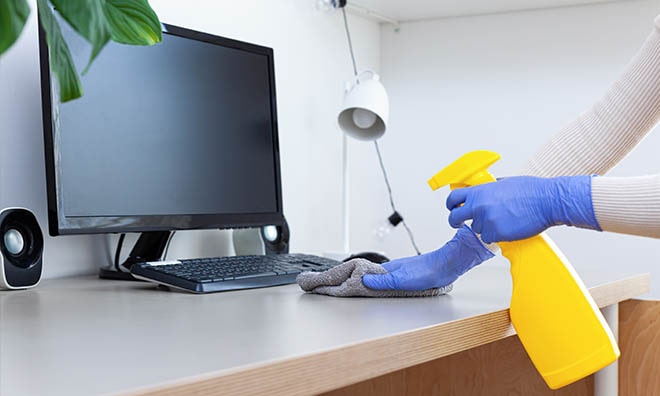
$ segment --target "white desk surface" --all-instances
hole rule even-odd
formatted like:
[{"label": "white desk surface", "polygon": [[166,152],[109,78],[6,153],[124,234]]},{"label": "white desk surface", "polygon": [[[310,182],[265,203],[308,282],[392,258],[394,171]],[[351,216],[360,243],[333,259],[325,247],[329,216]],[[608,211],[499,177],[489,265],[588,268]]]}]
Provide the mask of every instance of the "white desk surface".
[{"label": "white desk surface", "polygon": [[[207,387],[223,386],[223,393],[259,393],[265,389],[293,394],[302,394],[331,389],[509,336],[515,334],[508,320],[508,307],[511,288],[510,276],[506,268],[482,265],[460,278],[451,294],[433,298],[396,299],[336,298],[303,293],[296,285],[202,295],[162,291],[148,283],[100,280],[92,276],[47,280],[30,290],[0,292],[0,394],[4,396],[49,395],[86,395],[140,392],[207,379]],[[610,305],[648,291],[648,275],[583,272],[582,276],[599,306]],[[331,373],[337,376],[330,382],[318,379]]]}]

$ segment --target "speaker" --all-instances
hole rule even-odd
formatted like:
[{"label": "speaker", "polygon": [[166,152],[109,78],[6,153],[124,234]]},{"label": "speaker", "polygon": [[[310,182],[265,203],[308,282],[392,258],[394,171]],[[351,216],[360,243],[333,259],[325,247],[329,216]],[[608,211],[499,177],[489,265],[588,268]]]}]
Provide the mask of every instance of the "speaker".
[{"label": "speaker", "polygon": [[286,221],[281,225],[268,225],[261,228],[261,235],[264,245],[265,254],[274,254],[289,253],[289,228]]},{"label": "speaker", "polygon": [[42,260],[44,244],[43,234],[36,218],[32,212],[24,208],[4,208],[0,212],[0,289],[19,289],[33,287],[39,283],[42,272]]},{"label": "speaker", "polygon": [[286,221],[281,225],[268,225],[258,228],[252,228],[234,229],[232,232],[232,238],[234,250],[236,255],[252,255],[275,254],[289,253],[289,229]]}]

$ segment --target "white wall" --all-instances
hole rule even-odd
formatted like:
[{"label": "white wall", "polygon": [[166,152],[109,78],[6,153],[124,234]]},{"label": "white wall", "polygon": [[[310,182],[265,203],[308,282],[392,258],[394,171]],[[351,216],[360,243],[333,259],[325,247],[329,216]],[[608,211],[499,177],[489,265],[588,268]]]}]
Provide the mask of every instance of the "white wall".
[{"label": "white wall", "polygon": [[[660,12],[660,1],[649,0],[562,9],[405,23],[400,31],[349,15],[359,67],[380,70],[391,99],[391,128],[380,142],[398,208],[412,229],[422,250],[435,249],[454,234],[447,224],[444,206],[447,190],[430,192],[425,180],[465,151],[482,148],[498,151],[504,158],[491,169],[498,175],[514,174],[545,139],[593,102],[617,75],[650,31],[653,17]],[[311,0],[219,2],[153,0],[152,4],[164,22],[274,47],[285,211],[292,230],[292,250],[316,253],[341,249],[341,173],[340,132],[334,124],[343,84],[352,73],[340,13],[326,14],[316,11]],[[36,28],[34,12],[19,42],[0,59],[0,207],[27,206],[36,212],[43,229],[47,230]],[[374,237],[375,225],[391,213],[373,144],[351,141],[351,251],[380,250],[392,257],[414,254],[404,229],[400,227],[382,241]],[[563,228],[550,233],[577,267],[627,271],[652,271],[656,281],[660,278],[660,246],[656,240]],[[97,236],[47,237],[45,278],[95,272],[99,265],[107,263],[113,240]],[[224,253],[231,249],[227,233],[213,232],[176,234],[170,256]],[[632,175],[659,171],[652,157],[660,146],[660,133],[651,136],[612,173],[618,175]],[[495,265],[505,265],[503,260],[495,260]]]},{"label": "white wall", "polygon": [[[391,102],[390,127],[381,142],[397,205],[414,232],[422,250],[432,250],[454,235],[447,224],[445,204],[448,189],[431,193],[425,180],[463,153],[475,149],[488,149],[502,153],[503,159],[491,168],[495,175],[503,176],[515,174],[544,141],[598,98],[618,75],[651,30],[653,19],[660,11],[660,0],[647,0],[568,8],[406,23],[396,32],[388,25],[382,25],[381,48],[382,79],[388,90]],[[551,235],[576,267],[628,272],[650,271],[655,295],[660,297],[660,240],[563,228],[550,231]],[[378,247],[394,257],[413,253],[404,230],[400,226],[386,241],[378,242],[371,233],[377,216],[389,214],[385,190],[372,146],[363,144],[353,150],[353,209],[369,214],[353,219],[353,246]],[[613,171],[612,175],[637,175],[659,172],[660,133],[655,132]]]},{"label": "white wall", "polygon": [[[288,0],[275,2],[266,0],[228,1],[179,1],[155,0],[150,2],[163,22],[268,46],[274,47],[281,155],[284,209],[292,232],[291,249],[320,253],[341,248],[340,200],[341,172],[341,134],[336,125],[335,117],[342,100],[344,81],[353,74],[340,13],[324,14],[315,9],[313,0]],[[0,59],[0,207],[25,206],[35,211],[46,235],[47,220],[40,98],[35,2],[31,1],[32,14],[25,30],[16,45]],[[108,261],[112,242],[101,236],[47,237],[44,273],[45,278],[92,272]],[[228,233],[214,232],[177,233],[172,245],[171,256],[188,256],[226,253],[231,248]],[[364,66],[379,70],[380,31],[377,23],[349,15],[357,55]]]}]

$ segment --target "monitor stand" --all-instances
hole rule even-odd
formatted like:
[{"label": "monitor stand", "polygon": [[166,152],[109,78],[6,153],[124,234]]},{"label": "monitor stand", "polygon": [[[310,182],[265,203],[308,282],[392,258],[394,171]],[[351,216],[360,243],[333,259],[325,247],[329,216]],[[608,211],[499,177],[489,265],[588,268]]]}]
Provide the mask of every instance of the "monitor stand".
[{"label": "monitor stand", "polygon": [[[152,231],[141,233],[127,259],[120,265],[130,270],[132,265],[139,262],[152,261],[157,261],[161,259],[168,241],[171,235],[171,231]],[[101,268],[99,272],[99,277],[103,279],[126,280],[138,280],[127,272],[120,272],[111,267],[107,268]]]}]

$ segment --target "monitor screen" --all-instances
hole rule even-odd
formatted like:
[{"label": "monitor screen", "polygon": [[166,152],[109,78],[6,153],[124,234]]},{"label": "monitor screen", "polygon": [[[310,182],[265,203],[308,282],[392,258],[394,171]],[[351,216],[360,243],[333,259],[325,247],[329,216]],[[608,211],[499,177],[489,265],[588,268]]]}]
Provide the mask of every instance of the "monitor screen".
[{"label": "monitor screen", "polygon": [[[66,234],[226,228],[283,223],[272,49],[164,24],[163,42],[151,47],[129,46],[110,42],[93,63],[88,73],[81,77],[84,93],[82,98],[59,104],[56,81],[48,66],[48,53],[42,31],[40,39],[43,107],[50,234]],[[72,30],[64,26],[63,31],[78,69],[84,68],[91,48]]]}]

